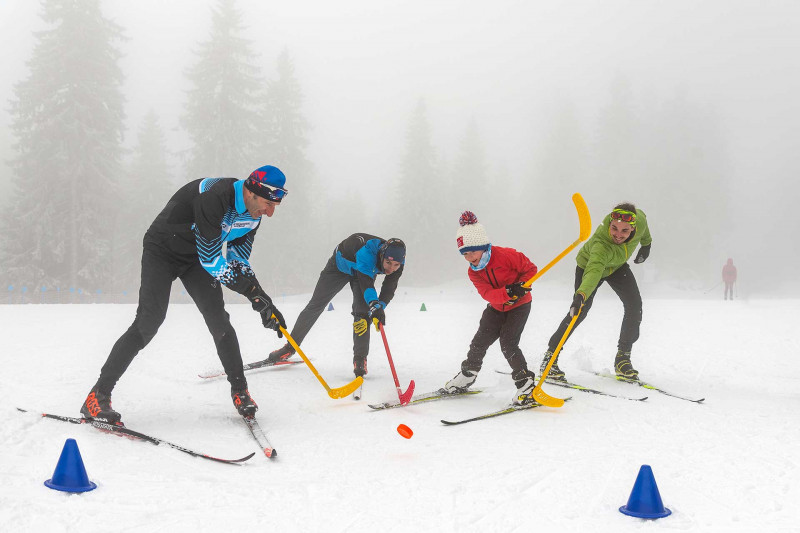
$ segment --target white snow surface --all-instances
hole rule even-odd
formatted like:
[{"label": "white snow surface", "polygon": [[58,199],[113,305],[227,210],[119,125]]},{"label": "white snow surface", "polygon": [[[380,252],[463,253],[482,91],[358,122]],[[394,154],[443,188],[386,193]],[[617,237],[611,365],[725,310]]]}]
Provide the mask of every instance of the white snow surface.
[{"label": "white snow surface", "polygon": [[[249,531],[625,532],[630,531],[770,532],[799,530],[800,350],[795,329],[800,322],[799,300],[721,300],[721,294],[655,294],[656,288],[643,285],[644,315],[641,338],[634,347],[633,360],[642,378],[678,394],[707,399],[698,405],[590,374],[611,367],[623,309],[609,287],[601,286],[593,311],[567,344],[559,364],[572,381],[613,393],[650,398],[643,403],[544,386],[549,395],[574,398],[561,408],[540,408],[450,428],[439,422],[474,416],[506,406],[514,392],[507,365],[496,344],[490,348],[475,386],[484,394],[377,412],[366,406],[398,397],[380,336],[373,331],[363,400],[331,399],[305,365],[248,372],[249,388],[260,407],[257,417],[280,455],[274,461],[258,454],[242,466],[215,463],[168,448],[109,435],[93,429],[18,412],[14,407],[75,416],[116,339],[134,319],[134,305],[0,305],[3,338],[0,416],[0,531],[70,532]],[[113,392],[113,402],[128,427],[212,455],[236,459],[258,449],[232,405],[226,379],[200,380],[197,372],[220,367],[213,343],[195,306],[174,304],[157,336],[134,361]],[[458,371],[485,304],[466,280],[436,289],[401,288],[387,311],[386,334],[403,390],[414,378],[418,394],[439,388]],[[352,381],[350,293],[345,290],[333,300],[334,310],[324,312],[301,347],[332,388]],[[569,290],[560,284],[539,283],[521,346],[536,374],[547,340],[569,306]],[[642,464],[651,464],[663,502],[674,514],[653,522],[620,514]],[[89,477],[99,488],[83,494],[68,494],[46,488],[67,437],[77,440]],[[228,305],[246,361],[260,360],[283,342],[261,327],[259,317],[245,305]],[[275,299],[291,326],[310,295]],[[415,431],[411,439],[402,438],[395,429],[403,422]]]}]

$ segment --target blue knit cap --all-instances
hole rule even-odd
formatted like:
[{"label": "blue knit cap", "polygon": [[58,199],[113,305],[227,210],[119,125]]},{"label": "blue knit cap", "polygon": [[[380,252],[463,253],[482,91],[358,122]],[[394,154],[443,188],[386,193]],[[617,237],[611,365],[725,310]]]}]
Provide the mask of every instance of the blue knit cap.
[{"label": "blue knit cap", "polygon": [[276,167],[269,165],[265,165],[253,171],[244,183],[245,187],[255,194],[274,202],[279,203],[289,193],[285,186],[286,178],[282,171]]}]

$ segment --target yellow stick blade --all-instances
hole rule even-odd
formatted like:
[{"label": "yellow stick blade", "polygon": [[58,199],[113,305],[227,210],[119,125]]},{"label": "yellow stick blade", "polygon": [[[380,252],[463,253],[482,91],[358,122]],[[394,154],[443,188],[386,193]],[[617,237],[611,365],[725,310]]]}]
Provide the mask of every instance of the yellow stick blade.
[{"label": "yellow stick blade", "polygon": [[572,200],[574,204],[579,218],[580,230],[579,239],[581,242],[585,241],[589,238],[591,230],[591,217],[587,206],[580,193],[573,193]]},{"label": "yellow stick blade", "polygon": [[337,399],[345,397],[351,394],[362,385],[363,381],[363,377],[357,376],[352,382],[345,386],[328,390],[328,393],[331,398]]},{"label": "yellow stick blade", "polygon": [[537,387],[532,391],[531,395],[537,403],[550,407],[562,407],[566,401],[563,399],[557,398],[550,396],[541,389]]}]

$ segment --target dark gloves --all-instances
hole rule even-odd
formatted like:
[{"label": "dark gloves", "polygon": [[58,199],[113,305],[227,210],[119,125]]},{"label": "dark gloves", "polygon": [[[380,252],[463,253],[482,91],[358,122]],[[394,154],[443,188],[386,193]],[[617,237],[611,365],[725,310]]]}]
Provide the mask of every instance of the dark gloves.
[{"label": "dark gloves", "polygon": [[573,298],[573,300],[568,314],[572,317],[576,316],[582,307],[585,300],[585,296],[581,293],[576,293]]},{"label": "dark gloves", "polygon": [[505,288],[508,295],[512,300],[516,300],[523,297],[531,291],[531,287],[525,287],[522,281],[507,285],[506,284]]},{"label": "dark gloves", "polygon": [[278,309],[273,306],[270,312],[262,312],[261,315],[262,323],[264,327],[276,331],[279,338],[283,338],[283,334],[280,328],[286,329],[286,323],[284,318]]},{"label": "dark gloves", "polygon": [[254,284],[244,295],[250,300],[253,309],[261,314],[262,323],[264,327],[276,331],[279,338],[283,337],[280,327],[286,328],[286,323],[284,317],[274,305],[269,296],[267,296],[258,284]]},{"label": "dark gloves", "polygon": [[649,257],[651,245],[647,245],[645,246],[641,246],[634,260],[634,264],[638,264],[642,263]]},{"label": "dark gloves", "polygon": [[377,323],[386,324],[385,318],[385,314],[384,310],[386,305],[384,302],[378,300],[374,300],[369,303],[369,315],[375,324],[376,330],[380,329]]}]

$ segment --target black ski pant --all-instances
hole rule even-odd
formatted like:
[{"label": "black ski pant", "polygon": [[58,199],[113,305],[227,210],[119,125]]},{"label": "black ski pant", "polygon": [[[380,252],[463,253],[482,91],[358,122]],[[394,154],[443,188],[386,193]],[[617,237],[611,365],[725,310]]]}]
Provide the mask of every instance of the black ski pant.
[{"label": "black ski pant", "polygon": [[109,394],[135,357],[153,338],[166,317],[173,280],[180,278],[186,290],[200,311],[215,343],[218,355],[233,390],[241,390],[247,387],[238,340],[225,309],[221,286],[205,271],[196,258],[177,258],[168,253],[145,248],[142,257],[141,281],[138,306],[133,323],[114,345],[102,369],[96,388]]},{"label": "black ski pant", "polygon": [[[635,278],[628,264],[626,263],[607,277],[600,280],[596,289],[585,302],[581,312],[570,334],[571,335],[587,316],[592,306],[594,298],[600,286],[606,281],[623,303],[624,313],[618,343],[618,350],[625,352],[631,352],[633,343],[639,338],[640,324],[642,320],[642,299]],[[549,351],[554,352],[572,319],[568,312],[556,331],[549,340]],[[575,291],[581,286],[584,270],[577,266],[575,276]]]},{"label": "black ski pant", "polygon": [[501,351],[512,369],[512,375],[516,375],[521,371],[527,370],[527,363],[519,345],[520,339],[531,310],[531,303],[529,302],[506,312],[498,311],[488,304],[481,317],[479,327],[471,342],[467,357],[461,364],[462,371],[469,371],[475,373],[481,370],[483,360],[489,347],[499,339]]},{"label": "black ski pant", "polygon": [[311,299],[299,315],[291,333],[292,338],[300,345],[330,301],[349,283],[353,294],[352,314],[354,318],[354,323],[363,318],[368,321],[368,327],[360,336],[353,331],[353,348],[354,358],[364,358],[368,356],[370,336],[369,311],[365,301],[356,277],[342,272],[336,267],[335,252],[328,261],[321,273],[314,290]]}]

